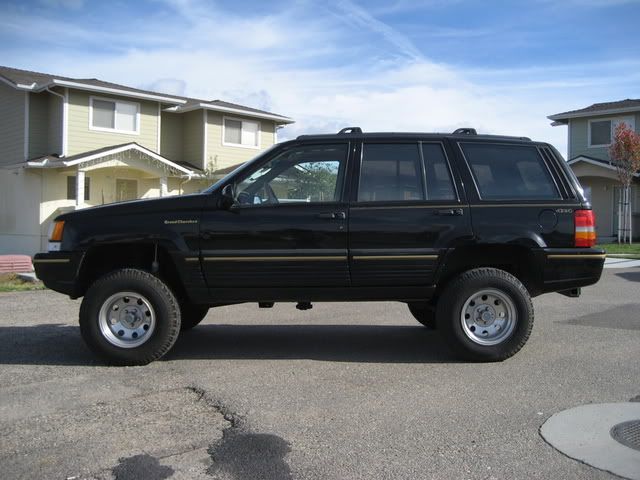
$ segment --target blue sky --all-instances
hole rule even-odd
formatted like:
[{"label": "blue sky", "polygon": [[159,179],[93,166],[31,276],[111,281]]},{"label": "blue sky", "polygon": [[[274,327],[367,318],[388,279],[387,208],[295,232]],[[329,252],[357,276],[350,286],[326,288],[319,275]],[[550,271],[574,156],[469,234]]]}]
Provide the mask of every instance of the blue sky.
[{"label": "blue sky", "polygon": [[545,116],[598,102],[640,97],[640,43],[637,38],[640,2],[633,0],[548,0],[508,1],[418,0],[310,2],[293,0],[262,2],[186,0],[109,1],[69,0],[2,1],[0,7],[0,64],[82,78],[95,77],[123,84],[206,99],[220,98],[294,117],[297,123],[281,132],[281,139],[305,132],[331,132],[347,125],[359,125],[368,130],[449,131],[460,126],[472,126],[483,132],[525,135],[552,142],[562,150],[566,148],[566,127],[551,127]]}]

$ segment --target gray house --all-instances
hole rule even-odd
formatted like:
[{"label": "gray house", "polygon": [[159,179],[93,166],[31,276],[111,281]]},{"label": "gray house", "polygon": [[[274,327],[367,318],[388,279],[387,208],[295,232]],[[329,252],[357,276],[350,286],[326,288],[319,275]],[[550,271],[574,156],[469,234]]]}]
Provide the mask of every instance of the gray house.
[{"label": "gray house", "polygon": [[[615,127],[623,122],[640,134],[640,99],[627,99],[625,100],[594,104],[588,107],[556,114],[548,116],[554,126],[566,125],[568,129],[568,162],[584,188],[587,196],[591,202],[596,215],[597,233],[601,242],[613,240],[617,234],[618,222],[618,204],[620,196],[620,187],[615,166],[611,161],[608,150],[613,138]],[[632,209],[634,230],[633,237],[640,237],[640,172],[637,172],[632,189]]]}]

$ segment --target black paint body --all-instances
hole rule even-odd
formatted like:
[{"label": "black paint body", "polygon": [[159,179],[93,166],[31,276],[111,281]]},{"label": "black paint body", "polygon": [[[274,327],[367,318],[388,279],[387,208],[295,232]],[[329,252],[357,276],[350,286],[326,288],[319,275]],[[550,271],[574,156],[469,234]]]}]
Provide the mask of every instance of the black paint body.
[{"label": "black paint body", "polygon": [[[140,245],[163,251],[162,262],[171,262],[172,279],[192,302],[209,305],[251,301],[275,301],[424,300],[436,294],[443,283],[457,273],[473,267],[517,264],[515,268],[533,295],[553,291],[562,291],[597,283],[605,261],[601,249],[574,248],[574,209],[591,209],[573,175],[555,149],[546,144],[510,137],[422,134],[353,134],[306,136],[279,145],[200,194],[115,204],[68,213],[58,218],[66,221],[61,251],[37,254],[34,260],[38,277],[50,288],[74,297],[82,296],[93,279],[91,253],[110,246],[109,255]],[[339,201],[323,204],[235,205],[224,209],[221,190],[254,164],[266,162],[282,151],[301,145],[330,144],[348,144],[347,167]],[[444,149],[455,188],[455,201],[356,202],[363,142],[391,143],[440,143]],[[493,142],[508,145],[535,146],[543,157],[562,198],[544,201],[488,201],[481,199],[460,145],[464,142]]]}]

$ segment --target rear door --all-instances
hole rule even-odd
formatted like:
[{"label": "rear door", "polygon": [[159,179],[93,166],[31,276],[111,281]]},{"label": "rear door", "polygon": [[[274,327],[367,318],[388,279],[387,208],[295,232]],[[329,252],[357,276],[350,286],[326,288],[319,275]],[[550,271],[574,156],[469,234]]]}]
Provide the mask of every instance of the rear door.
[{"label": "rear door", "polygon": [[432,284],[435,272],[446,249],[471,240],[472,236],[469,210],[458,182],[458,172],[449,164],[447,148],[442,141],[396,141],[366,140],[359,146],[353,171],[351,200],[349,212],[349,255],[352,286],[416,286]]}]

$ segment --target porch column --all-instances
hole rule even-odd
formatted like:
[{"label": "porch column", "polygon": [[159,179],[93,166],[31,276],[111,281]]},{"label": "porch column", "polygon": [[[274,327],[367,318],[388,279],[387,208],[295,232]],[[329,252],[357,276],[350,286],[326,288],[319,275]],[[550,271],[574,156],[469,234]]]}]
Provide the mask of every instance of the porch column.
[{"label": "porch column", "polygon": [[160,197],[163,197],[168,195],[168,181],[166,176],[162,176],[161,178],[160,176]]},{"label": "porch column", "polygon": [[85,172],[78,168],[76,178],[76,208],[81,208],[84,206],[85,178]]}]

